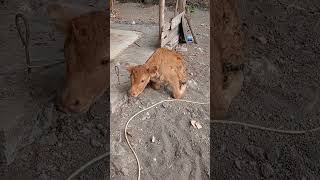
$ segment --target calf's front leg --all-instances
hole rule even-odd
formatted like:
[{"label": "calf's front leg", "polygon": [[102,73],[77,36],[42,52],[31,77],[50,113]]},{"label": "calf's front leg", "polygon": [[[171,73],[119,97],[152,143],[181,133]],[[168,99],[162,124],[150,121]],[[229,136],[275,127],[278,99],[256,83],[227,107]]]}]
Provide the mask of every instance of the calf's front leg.
[{"label": "calf's front leg", "polygon": [[172,97],[176,99],[181,99],[183,96],[186,89],[186,85],[184,84],[185,85],[180,85],[179,79],[177,78],[174,79],[169,81],[169,85],[171,86],[172,90]]},{"label": "calf's front leg", "polygon": [[160,81],[150,81],[151,85],[152,88],[156,90],[160,90],[161,86],[161,85]]}]

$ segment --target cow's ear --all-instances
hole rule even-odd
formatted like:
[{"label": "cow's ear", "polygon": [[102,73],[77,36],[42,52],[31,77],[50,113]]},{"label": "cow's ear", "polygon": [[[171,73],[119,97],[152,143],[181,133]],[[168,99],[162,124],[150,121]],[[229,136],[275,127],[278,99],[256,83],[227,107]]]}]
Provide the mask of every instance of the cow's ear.
[{"label": "cow's ear", "polygon": [[127,70],[131,73],[134,67],[135,66],[128,63],[125,63],[124,66]]},{"label": "cow's ear", "polygon": [[157,70],[158,70],[157,66],[151,66],[153,67],[148,67],[147,70],[149,72],[150,76],[155,76],[157,74]]}]

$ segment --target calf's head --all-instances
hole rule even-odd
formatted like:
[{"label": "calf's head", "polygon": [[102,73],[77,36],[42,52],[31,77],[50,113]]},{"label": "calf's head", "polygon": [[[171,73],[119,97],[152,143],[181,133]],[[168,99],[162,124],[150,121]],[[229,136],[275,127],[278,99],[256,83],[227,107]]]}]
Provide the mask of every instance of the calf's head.
[{"label": "calf's head", "polygon": [[[66,8],[55,5],[55,7],[50,9],[49,13],[54,14],[54,18],[60,22],[56,22],[59,29],[65,33],[66,37],[65,36],[64,50],[66,65],[66,77],[65,86],[58,104],[59,109],[65,112],[74,112],[78,113],[87,111],[94,102],[98,98],[103,94],[107,87],[109,79],[109,75],[108,71],[109,67],[109,40],[108,36],[109,26],[106,12],[93,12],[85,13],[79,16],[71,17]],[[53,10],[58,12],[52,13]]]},{"label": "calf's head", "polygon": [[131,87],[129,91],[129,95],[135,97],[142,93],[145,88],[150,81],[151,77],[155,76],[157,71],[157,67],[149,67],[147,64],[134,66],[132,65],[126,64],[126,68],[129,72],[130,73]]}]

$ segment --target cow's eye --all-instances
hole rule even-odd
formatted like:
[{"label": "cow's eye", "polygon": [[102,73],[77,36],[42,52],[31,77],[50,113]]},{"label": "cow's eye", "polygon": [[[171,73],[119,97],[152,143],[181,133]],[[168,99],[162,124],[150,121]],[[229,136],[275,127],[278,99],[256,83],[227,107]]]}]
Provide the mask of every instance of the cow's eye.
[{"label": "cow's eye", "polygon": [[141,80],[141,83],[145,82],[143,81],[145,80]]}]

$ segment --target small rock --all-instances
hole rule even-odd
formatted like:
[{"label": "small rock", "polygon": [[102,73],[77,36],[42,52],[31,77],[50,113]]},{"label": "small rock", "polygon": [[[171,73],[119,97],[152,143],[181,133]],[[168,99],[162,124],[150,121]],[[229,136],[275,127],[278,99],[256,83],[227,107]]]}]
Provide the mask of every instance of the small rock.
[{"label": "small rock", "polygon": [[191,80],[187,81],[187,86],[189,86],[193,89],[196,89],[198,85],[194,80]]},{"label": "small rock", "polygon": [[157,159],[155,158],[153,158],[153,161],[157,161]]},{"label": "small rock", "polygon": [[201,50],[203,49],[199,47],[198,50],[202,53],[205,51]]},{"label": "small rock", "polygon": [[191,120],[190,124],[191,122],[191,124],[194,128],[201,129],[202,127],[202,125],[198,122],[194,120]]},{"label": "small rock", "polygon": [[155,142],[155,138],[156,137],[152,136],[151,141],[153,144]]},{"label": "small rock", "polygon": [[162,106],[164,108],[169,108],[171,106],[167,103],[163,103]]},{"label": "small rock", "polygon": [[97,124],[96,128],[97,126],[97,129],[101,130],[105,129],[104,128],[102,124]]},{"label": "small rock", "polygon": [[260,168],[262,176],[266,178],[271,178],[269,177],[273,176],[274,172],[273,167],[268,163],[263,163],[261,166],[261,170]]},{"label": "small rock", "polygon": [[252,166],[256,166],[258,164],[254,161],[250,161],[249,164]]},{"label": "small rock", "polygon": [[43,173],[40,174],[39,179],[45,180],[49,180],[50,179],[48,175],[43,172]]},{"label": "small rock", "polygon": [[134,25],[137,23],[134,21],[133,20],[131,24]]},{"label": "small rock", "polygon": [[222,144],[220,148],[220,152],[225,152],[226,148],[226,145],[224,144]]},{"label": "small rock", "polygon": [[90,129],[92,129],[94,127],[93,123],[89,122],[90,123],[86,123],[86,127]]},{"label": "small rock", "polygon": [[150,113],[148,111],[145,116],[142,117],[142,120],[145,120],[150,118]]},{"label": "small rock", "polygon": [[239,160],[235,160],[234,162],[237,169],[241,170],[241,162]]},{"label": "small rock", "polygon": [[280,155],[280,152],[278,148],[276,147],[271,148],[269,151],[267,151],[266,155],[268,160],[274,162],[279,159]]},{"label": "small rock", "polygon": [[176,48],[176,51],[181,52],[187,52],[187,47],[184,47],[180,46]]},{"label": "small rock", "polygon": [[267,39],[265,37],[261,36],[262,37],[258,37],[258,39],[262,44],[266,44],[267,43]]},{"label": "small rock", "polygon": [[126,168],[121,168],[120,172],[121,170],[121,172],[124,176],[128,176],[129,174],[129,170]]},{"label": "small rock", "polygon": [[256,160],[263,160],[265,159],[264,154],[264,150],[261,148],[251,145],[250,145],[248,146],[247,146],[245,150],[246,150],[246,151],[250,156]]},{"label": "small rock", "polygon": [[40,140],[40,144],[45,145],[53,145],[57,143],[58,141],[58,139],[56,135],[54,134],[56,133],[52,133],[44,137]]},{"label": "small rock", "polygon": [[89,135],[91,132],[88,128],[82,128],[84,129],[80,130],[80,133],[84,135],[85,136]]},{"label": "small rock", "polygon": [[259,10],[256,9],[253,11],[254,15],[258,15],[259,14]]},{"label": "small rock", "polygon": [[102,144],[98,141],[96,139],[92,138],[90,142],[92,146],[97,148],[102,146]]}]

